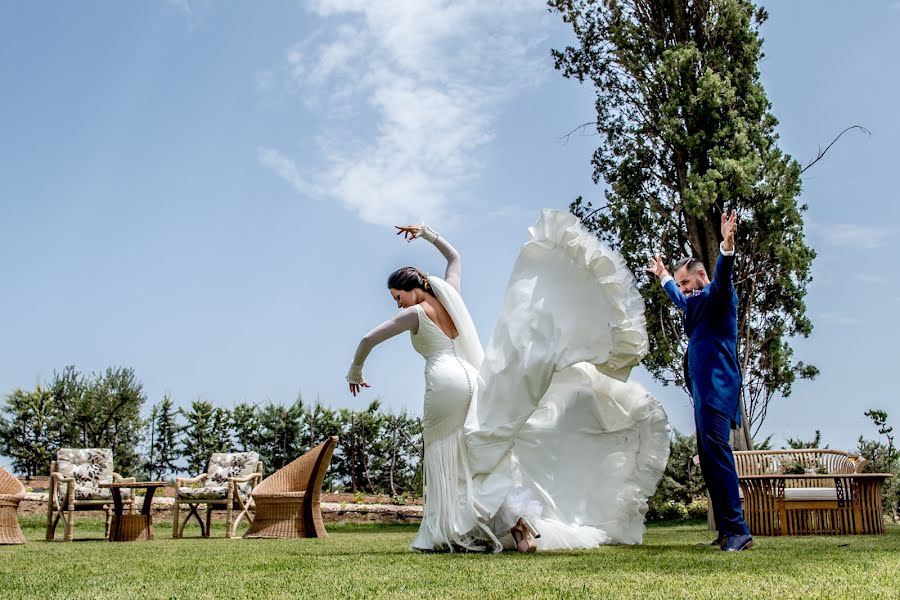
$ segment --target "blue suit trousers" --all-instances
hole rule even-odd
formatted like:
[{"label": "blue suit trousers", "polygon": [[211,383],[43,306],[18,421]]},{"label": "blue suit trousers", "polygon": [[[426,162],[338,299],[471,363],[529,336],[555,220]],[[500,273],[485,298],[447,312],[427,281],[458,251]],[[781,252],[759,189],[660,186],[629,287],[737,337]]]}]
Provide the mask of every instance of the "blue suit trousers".
[{"label": "blue suit trousers", "polygon": [[698,450],[703,477],[710,495],[714,517],[719,532],[730,536],[750,534],[743,516],[740,497],[738,492],[739,486],[730,440],[730,432],[733,415],[726,413],[704,404],[695,390],[694,401],[694,408]]}]

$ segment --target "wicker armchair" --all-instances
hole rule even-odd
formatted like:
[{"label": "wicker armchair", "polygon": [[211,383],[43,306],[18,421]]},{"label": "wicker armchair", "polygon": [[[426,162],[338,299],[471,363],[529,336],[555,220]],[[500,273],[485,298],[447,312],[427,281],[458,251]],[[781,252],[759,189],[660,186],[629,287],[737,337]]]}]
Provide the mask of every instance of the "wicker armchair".
[{"label": "wicker armchair", "polygon": [[0,467],[0,545],[17,544],[24,544],[25,540],[18,521],[17,513],[18,505],[25,495],[25,489],[21,482],[15,477]]},{"label": "wicker armchair", "polygon": [[[249,512],[253,507],[252,488],[262,480],[263,466],[256,452],[239,452],[237,453],[215,453],[211,456],[206,473],[193,478],[176,478],[176,495],[173,513],[173,538],[181,538],[186,524],[193,515],[200,524],[202,537],[210,537],[211,514],[213,510],[226,510],[226,538],[233,538],[241,521],[245,516],[252,523],[253,515]],[[191,509],[182,523],[179,516],[181,505],[186,505]],[[201,519],[197,509],[201,504],[206,506],[206,516],[205,523]],[[238,511],[236,517],[233,511]]]},{"label": "wicker armchair", "polygon": [[[113,462],[111,449],[80,449],[62,448],[57,453],[57,460],[51,462],[49,482],[46,539],[50,541],[54,540],[56,527],[61,518],[65,524],[64,541],[73,541],[74,512],[79,511],[106,511],[106,537],[108,537],[111,513],[108,506],[113,502],[111,490],[99,487],[99,483],[116,481],[135,482],[134,478],[124,478],[112,470]],[[130,489],[122,489],[123,502],[133,513],[134,499]]]},{"label": "wicker armchair", "polygon": [[321,486],[339,437],[333,436],[268,477],[251,493],[256,503],[256,516],[249,530],[244,534],[244,538],[291,538],[314,537],[321,538],[327,536],[320,508]]}]

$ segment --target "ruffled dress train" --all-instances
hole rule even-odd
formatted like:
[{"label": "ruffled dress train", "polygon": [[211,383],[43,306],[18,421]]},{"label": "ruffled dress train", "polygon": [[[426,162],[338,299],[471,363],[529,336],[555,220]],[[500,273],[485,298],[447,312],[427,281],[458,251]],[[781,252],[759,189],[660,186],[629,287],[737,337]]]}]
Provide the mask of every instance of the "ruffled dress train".
[{"label": "ruffled dress train", "polygon": [[627,380],[632,368],[638,364],[648,348],[642,300],[622,257],[599,241],[570,214],[546,209],[533,228],[511,274],[501,311],[483,355],[464,303],[455,291],[438,278],[429,278],[438,298],[448,310],[461,335],[452,341],[420,310],[419,331],[413,335],[413,344],[426,359],[426,387],[424,419],[426,500],[424,519],[412,547],[423,550],[499,550],[512,544],[508,530],[520,516],[527,517],[540,534],[538,549],[583,548],[609,543],[641,543],[648,498],[654,493],[669,455],[668,421],[662,407],[641,385]]}]

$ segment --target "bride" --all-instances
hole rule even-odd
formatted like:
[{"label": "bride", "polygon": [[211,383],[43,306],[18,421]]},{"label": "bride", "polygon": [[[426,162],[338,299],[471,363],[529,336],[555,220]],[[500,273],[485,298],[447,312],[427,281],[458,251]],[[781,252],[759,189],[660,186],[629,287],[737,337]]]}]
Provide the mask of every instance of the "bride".
[{"label": "bride", "polygon": [[653,493],[668,459],[668,427],[662,407],[638,384],[623,381],[647,350],[642,301],[622,258],[599,242],[571,214],[546,210],[533,228],[510,277],[504,302],[486,353],[482,349],[475,328],[460,294],[460,257],[452,245],[425,224],[396,228],[409,241],[420,238],[432,243],[448,261],[443,280],[409,266],[391,273],[386,286],[400,311],[361,339],[346,379],[354,396],[369,385],[363,375],[363,363],[376,344],[409,330],[414,348],[426,359],[423,428],[426,495],[423,520],[411,548],[418,550],[474,550],[584,548],[606,543],[641,543],[647,498]]}]

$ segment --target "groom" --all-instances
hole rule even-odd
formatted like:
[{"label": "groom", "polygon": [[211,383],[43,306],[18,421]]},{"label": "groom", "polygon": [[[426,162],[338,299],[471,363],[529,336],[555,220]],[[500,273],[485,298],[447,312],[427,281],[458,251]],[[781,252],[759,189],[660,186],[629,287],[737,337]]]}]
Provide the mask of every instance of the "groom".
[{"label": "groom", "polygon": [[688,371],[694,408],[698,447],[702,473],[709,491],[719,535],[715,543],[728,552],[743,550],[752,547],[753,541],[742,513],[737,473],[729,440],[731,425],[740,421],[739,400],[741,373],[736,352],[737,332],[737,297],[732,281],[734,259],[734,239],[737,217],[734,211],[730,217],[724,212],[721,219],[722,241],[713,279],[711,283],[703,264],[695,258],[684,258],[676,264],[673,278],[665,268],[660,254],[650,258],[647,270],[657,276],[669,297],[684,313],[684,329],[689,338],[688,351]]}]

